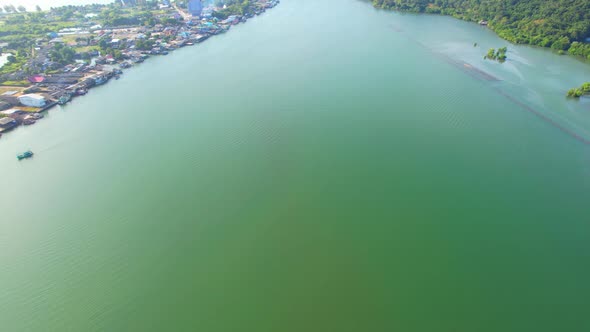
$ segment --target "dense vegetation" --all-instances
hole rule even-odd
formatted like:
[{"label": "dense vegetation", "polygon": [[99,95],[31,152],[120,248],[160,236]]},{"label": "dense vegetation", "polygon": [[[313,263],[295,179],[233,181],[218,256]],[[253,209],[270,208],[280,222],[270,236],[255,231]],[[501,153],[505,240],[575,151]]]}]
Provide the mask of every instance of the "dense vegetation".
[{"label": "dense vegetation", "polygon": [[488,52],[484,58],[485,59],[496,60],[500,62],[504,62],[505,61],[507,57],[506,55],[507,49],[506,47],[501,47],[503,48],[499,48],[497,51],[493,48],[489,48]]},{"label": "dense vegetation", "polygon": [[218,0],[214,3],[220,7],[224,5],[227,7],[218,11],[214,12],[214,16],[220,19],[225,19],[232,15],[242,15],[246,14],[250,10],[252,6],[249,0]]},{"label": "dense vegetation", "polygon": [[585,0],[372,0],[373,4],[380,8],[449,15],[465,20],[476,21],[484,20],[489,22],[489,27],[495,31],[501,37],[515,43],[538,45],[590,59],[590,44],[585,42],[590,36],[590,0]]},{"label": "dense vegetation", "polygon": [[136,25],[154,26],[157,22],[153,15],[151,11],[145,10],[134,10],[122,9],[114,6],[101,12],[100,17],[101,23],[105,26],[112,27],[117,26]]},{"label": "dense vegetation", "polygon": [[62,65],[66,65],[74,62],[75,52],[72,48],[66,45],[60,43],[56,43],[53,48],[50,52],[50,56],[51,60]]},{"label": "dense vegetation", "polygon": [[578,98],[585,95],[590,95],[590,82],[586,82],[580,86],[582,87],[570,89],[567,93],[568,98],[569,97]]}]

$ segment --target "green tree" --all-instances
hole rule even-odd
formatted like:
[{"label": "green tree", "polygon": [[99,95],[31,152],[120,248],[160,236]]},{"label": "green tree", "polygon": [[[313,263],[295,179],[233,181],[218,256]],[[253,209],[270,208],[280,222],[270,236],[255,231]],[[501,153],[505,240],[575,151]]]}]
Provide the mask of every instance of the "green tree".
[{"label": "green tree", "polygon": [[66,45],[58,43],[54,47],[50,52],[50,56],[51,60],[62,65],[66,65],[72,63],[74,60],[75,55],[75,51],[70,47]]},{"label": "green tree", "polygon": [[564,51],[566,50],[571,46],[569,38],[564,36],[555,41],[551,46],[552,49],[558,50],[562,50]]},{"label": "green tree", "polygon": [[490,59],[492,60],[496,59],[496,50],[494,48],[490,48],[487,53],[484,57],[486,59]]},{"label": "green tree", "polygon": [[137,41],[136,39],[135,45],[136,49],[141,50],[148,50],[152,49],[153,45],[153,42],[147,39],[138,39]]},{"label": "green tree", "polygon": [[573,88],[567,91],[567,97],[576,98],[578,98],[585,95],[590,95],[590,82],[585,82],[578,88]]},{"label": "green tree", "polygon": [[109,46],[109,42],[104,38],[102,38],[99,42],[98,44],[100,49],[102,50],[106,50]]}]

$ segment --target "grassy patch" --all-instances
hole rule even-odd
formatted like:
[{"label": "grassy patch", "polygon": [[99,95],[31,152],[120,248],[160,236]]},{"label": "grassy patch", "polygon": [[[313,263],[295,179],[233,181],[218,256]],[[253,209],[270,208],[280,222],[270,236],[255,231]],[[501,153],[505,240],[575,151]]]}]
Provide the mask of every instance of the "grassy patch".
[{"label": "grassy patch", "polygon": [[16,91],[21,92],[24,90],[23,87],[17,86],[8,86],[4,83],[0,84],[0,94],[2,94],[9,91]]},{"label": "grassy patch", "polygon": [[101,49],[97,46],[85,46],[81,47],[77,47],[73,49],[78,53],[90,52],[92,51],[99,50]]},{"label": "grassy patch", "polygon": [[22,111],[23,111],[31,113],[35,113],[41,110],[39,109],[41,108],[27,107],[19,107],[17,108],[21,110]]},{"label": "grassy patch", "polygon": [[23,87],[27,87],[31,84],[28,81],[24,80],[20,81],[7,81],[0,83],[1,85],[6,86],[14,86]]}]

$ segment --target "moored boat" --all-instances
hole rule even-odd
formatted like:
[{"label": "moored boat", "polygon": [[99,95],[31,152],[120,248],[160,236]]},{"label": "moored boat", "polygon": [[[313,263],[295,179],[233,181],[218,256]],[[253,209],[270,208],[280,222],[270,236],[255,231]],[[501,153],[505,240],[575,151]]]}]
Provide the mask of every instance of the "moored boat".
[{"label": "moored boat", "polygon": [[65,94],[61,96],[60,96],[58,100],[58,104],[60,105],[64,105],[71,100],[71,95],[69,94]]},{"label": "moored boat", "polygon": [[95,78],[95,84],[97,85],[101,85],[107,82],[108,79],[107,78],[103,76],[98,76],[100,77]]}]

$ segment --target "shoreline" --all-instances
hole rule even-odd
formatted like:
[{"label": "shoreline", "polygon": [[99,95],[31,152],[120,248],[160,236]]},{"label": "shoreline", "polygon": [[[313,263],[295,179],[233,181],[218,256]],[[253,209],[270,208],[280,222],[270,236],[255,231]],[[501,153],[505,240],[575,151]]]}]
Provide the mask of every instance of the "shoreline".
[{"label": "shoreline", "polygon": [[[153,40],[152,47],[145,49],[138,49],[133,45],[128,44],[117,59],[110,54],[105,56],[99,55],[90,59],[90,63],[77,62],[63,66],[57,73],[47,75],[43,74],[33,75],[28,78],[30,85],[26,86],[8,85],[0,85],[0,103],[9,104],[0,111],[0,137],[21,126],[32,125],[44,117],[43,113],[47,112],[57,105],[64,106],[72,100],[85,95],[94,88],[106,84],[113,79],[118,80],[126,69],[139,65],[149,58],[155,56],[164,56],[178,49],[199,44],[216,35],[225,33],[230,30],[232,26],[247,22],[251,18],[262,14],[279,4],[281,0],[258,0],[253,2],[256,9],[240,15],[230,15],[225,19],[221,21],[211,15],[213,8],[207,8],[202,15],[193,17],[175,6],[169,6],[169,11],[183,18],[182,23],[176,26],[158,24],[149,29],[141,26],[130,26],[105,28],[103,33],[97,34],[103,38],[107,36],[114,43],[120,43],[119,36],[130,36],[145,39],[145,35],[151,36],[149,40]],[[35,99],[40,100],[37,104]]]},{"label": "shoreline", "polygon": [[[543,46],[524,42],[518,42],[502,36],[488,21],[480,19],[479,20],[475,20],[458,17],[454,15],[442,13],[408,10],[394,7],[392,8],[387,8],[378,6],[373,3],[369,3],[375,10],[381,10],[387,12],[396,12],[402,14],[423,15],[447,17],[461,21],[475,24],[492,31],[496,36],[503,40],[504,40],[513,45],[522,45],[531,47],[550,51],[557,55],[566,55],[585,64],[590,65],[590,55],[587,56],[569,53],[568,51],[554,49],[548,46]],[[404,31],[393,27],[391,28],[396,32],[401,32]],[[580,42],[581,44],[590,45],[590,42]]]}]

